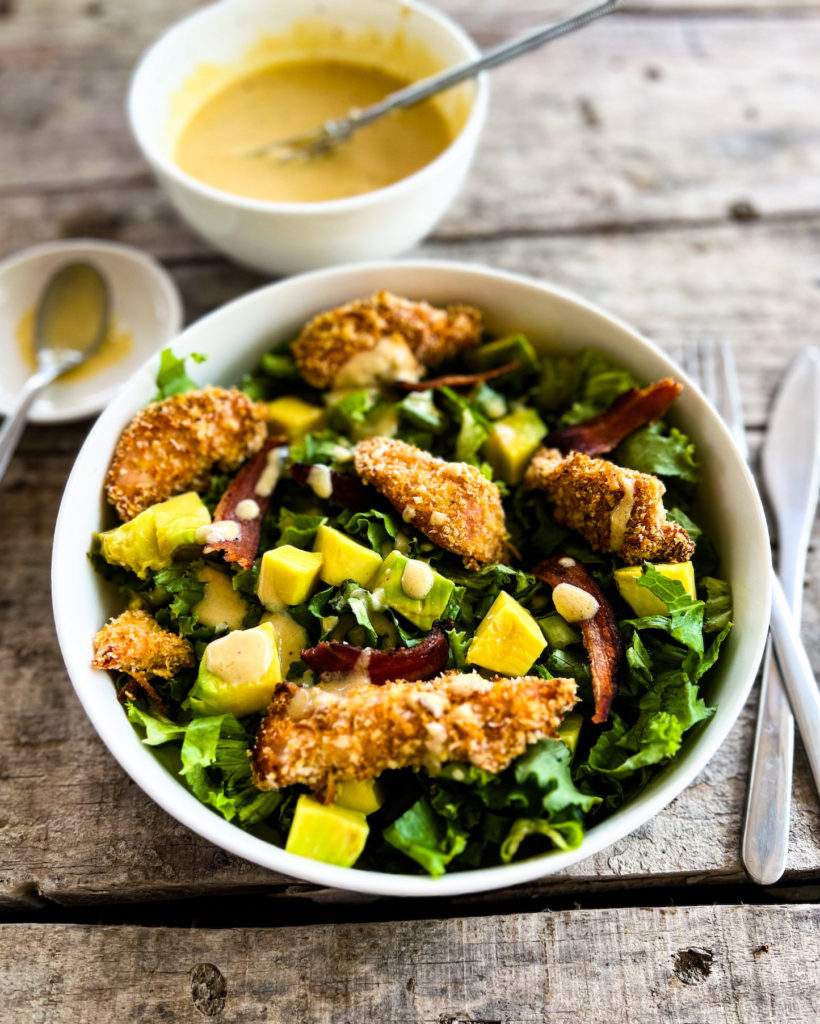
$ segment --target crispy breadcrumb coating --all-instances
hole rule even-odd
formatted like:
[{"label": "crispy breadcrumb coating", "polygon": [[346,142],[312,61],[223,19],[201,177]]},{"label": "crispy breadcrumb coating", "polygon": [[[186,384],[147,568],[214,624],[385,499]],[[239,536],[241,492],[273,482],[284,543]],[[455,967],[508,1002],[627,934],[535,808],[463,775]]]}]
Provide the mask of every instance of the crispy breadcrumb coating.
[{"label": "crispy breadcrumb coating", "polygon": [[[293,346],[294,357],[305,380],[315,388],[358,386],[400,380],[418,380],[423,374],[425,366],[433,366],[478,343],[483,320],[480,311],[470,306],[456,305],[441,309],[380,291],[369,298],[357,300],[319,315],[306,325]],[[374,350],[378,347],[380,352],[345,375],[344,368],[357,355]]]},{"label": "crispy breadcrumb coating", "polygon": [[492,774],[502,770],[531,744],[545,738],[555,738],[563,717],[576,703],[576,685],[574,679],[544,679],[533,677],[484,679],[481,675],[451,672],[424,682],[397,681],[379,686],[360,681],[340,690],[321,686],[303,689],[287,682],[276,689],[268,714],[259,728],[253,753],[254,782],[260,789],[274,789],[300,783],[332,800],[335,782],[376,777],[385,770],[408,767],[423,768],[434,774],[445,761],[468,762]]},{"label": "crispy breadcrumb coating", "polygon": [[117,617],[109,621],[97,634],[94,641],[94,656],[91,664],[92,668],[126,673],[140,683],[156,677],[167,679],[172,677],[182,668],[193,667],[196,663],[193,649],[188,641],[169,631],[162,628],[148,612],[140,610],[126,610]]},{"label": "crispy breadcrumb coating", "polygon": [[498,488],[475,467],[459,462],[449,463],[405,442],[377,436],[360,442],[354,450],[354,466],[360,477],[386,497],[401,514],[404,520],[417,528],[438,545],[463,557],[466,567],[476,570],[480,565],[503,562],[507,554],[505,518]]},{"label": "crispy breadcrumb coating", "polygon": [[106,496],[123,520],[131,519],[149,506],[187,490],[201,491],[206,488],[214,465],[227,472],[234,470],[248,457],[260,449],[267,434],[266,409],[263,403],[254,403],[240,390],[210,387],[173,396],[147,406],[135,415],[122,433],[105,481]]},{"label": "crispy breadcrumb coating", "polygon": [[566,457],[556,448],[541,448],[532,459],[524,478],[524,487],[544,490],[553,507],[556,522],[578,532],[597,550],[617,553],[629,566],[643,562],[684,562],[691,558],[695,547],[684,528],[668,520],[662,499],[666,487],[655,476],[620,467],[606,460],[575,452]]}]

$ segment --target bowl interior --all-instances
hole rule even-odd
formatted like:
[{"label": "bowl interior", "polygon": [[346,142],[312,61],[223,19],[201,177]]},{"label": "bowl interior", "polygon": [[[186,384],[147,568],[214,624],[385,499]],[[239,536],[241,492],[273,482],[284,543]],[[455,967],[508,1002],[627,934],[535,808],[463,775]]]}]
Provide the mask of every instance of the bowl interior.
[{"label": "bowl interior", "polygon": [[[321,0],[224,0],[183,19],[162,36],[147,53],[134,76],[130,98],[131,118],[139,141],[155,160],[170,161],[178,133],[203,102],[238,76],[275,63],[310,57],[325,59],[361,59],[413,80],[475,55],[475,47],[456,25],[422,3],[387,0],[335,0],[332,6]],[[476,84],[466,83],[439,96],[436,101],[456,135],[467,122]]]},{"label": "bowl interior", "polygon": [[140,252],[114,244],[80,240],[35,247],[0,264],[0,337],[3,348],[3,371],[0,377],[0,412],[6,412],[13,404],[31,370],[24,360],[16,335],[21,318],[33,309],[46,282],[59,266],[74,260],[88,260],[99,267],[108,281],[111,292],[111,308],[118,326],[130,336],[130,345],[122,358],[86,377],[56,381],[45,390],[32,406],[29,419],[35,422],[57,422],[89,415],[102,409],[116,390],[151,355],[179,331],[182,321],[181,303],[175,285],[161,266]]},{"label": "bowl interior", "polygon": [[645,382],[673,374],[687,385],[672,417],[696,441],[704,471],[700,517],[716,540],[723,559],[722,571],[732,582],[736,626],[709,687],[709,698],[719,706],[713,719],[689,735],[679,756],[634,800],[588,832],[581,850],[549,853],[512,865],[452,874],[438,880],[410,875],[391,875],[332,867],[291,855],[229,824],[202,805],[180,785],[170,786],[165,770],[139,741],[118,704],[109,678],[88,668],[91,637],[116,607],[84,558],[91,533],[105,524],[102,483],[119,430],[154,393],[155,359],[143,366],[101,417],[82,448],[66,488],[56,532],[53,565],[53,597],[58,636],[72,682],[95,727],[125,769],[169,813],[215,843],[261,865],[320,884],[390,895],[450,895],[516,884],[552,873],[599,851],[647,821],[686,786],[723,740],[745,702],[761,657],[768,622],[770,552],[761,504],[749,473],[721,421],[686,377],[648,342],[618,320],[570,293],[517,276],[465,265],[429,262],[362,265],[316,272],[260,289],[214,312],[186,330],[174,344],[175,353],[204,352],[209,358],[190,372],[200,382],[231,384],[274,342],[293,337],[304,322],[319,311],[382,288],[436,303],[467,302],[483,308],[491,331],[524,331],[542,351],[572,352],[591,346],[614,358]]}]

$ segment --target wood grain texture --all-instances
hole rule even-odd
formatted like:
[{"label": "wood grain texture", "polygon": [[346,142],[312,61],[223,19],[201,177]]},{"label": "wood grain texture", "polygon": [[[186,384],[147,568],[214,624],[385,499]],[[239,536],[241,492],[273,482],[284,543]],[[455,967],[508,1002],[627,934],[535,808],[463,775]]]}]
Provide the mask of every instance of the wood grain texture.
[{"label": "wood grain texture", "polygon": [[[820,82],[820,18],[790,19],[719,16],[707,18],[656,17],[624,13],[494,72],[490,117],[472,173],[460,199],[438,230],[453,239],[515,231],[559,233],[634,227],[643,224],[726,219],[820,209],[820,157],[814,108]],[[49,18],[47,0],[17,6],[0,33],[0,123],[0,194],[24,203],[34,196],[82,193],[92,205],[99,187],[146,185],[150,178],[126,127],[122,98],[139,52],[160,29],[193,6],[188,0],[131,6],[105,5],[100,19],[83,16]],[[509,21],[529,23],[538,16],[535,3],[524,13],[487,0],[470,5],[463,2],[447,6],[487,44],[510,32]],[[138,207],[126,220],[138,227],[144,213]]]},{"label": "wood grain texture", "polygon": [[[472,175],[458,203],[418,254],[492,264],[557,282],[587,295],[666,345],[707,335],[728,338],[742,356],[740,364],[747,423],[760,429],[778,379],[790,359],[816,337],[820,316],[820,160],[815,109],[820,77],[820,0],[788,3],[647,0],[578,36],[495,74],[493,112]],[[0,903],[18,906],[47,899],[63,903],[145,899],[249,890],[335,899],[237,860],[192,835],[147,800],[99,743],[70,689],[53,635],[48,580],[51,535],[62,486],[87,425],[29,429],[0,493],[5,546],[0,595],[0,673],[5,709],[0,719]],[[129,137],[122,109],[123,92],[136,55],[164,26],[196,5],[189,0],[151,0],[133,5],[66,0],[15,0],[0,7],[0,255],[39,241],[82,235],[116,238],[145,248],[169,263],[182,290],[190,319],[264,282],[260,277],[230,266],[183,227],[156,188]],[[738,848],[753,723],[752,705],[694,786],[637,834],[528,893],[743,879]],[[485,44],[542,19],[564,5],[536,0],[449,0],[442,4]],[[805,764],[798,758],[789,878],[812,878],[820,874],[820,813]],[[815,533],[803,627],[815,661],[820,660],[819,533]]]},{"label": "wood grain texture", "polygon": [[589,1024],[811,1024],[820,1016],[820,910],[814,906],[731,907],[637,908],[394,923],[216,931],[200,929],[34,925],[7,925],[0,933],[0,961],[7,964],[0,990],[0,1016],[19,1024],[121,1024],[125,1020],[195,1022],[208,1018],[232,1024],[264,1021],[292,1024],[351,1024],[372,1020],[399,1024],[539,1024],[544,1021],[582,1020]]},{"label": "wood grain texture", "polygon": [[[98,740],[74,696],[62,666],[49,613],[48,579],[51,532],[63,483],[85,428],[30,428],[0,495],[0,515],[8,540],[0,606],[4,636],[0,648],[0,674],[5,686],[5,714],[0,717],[0,836],[0,901],[12,906],[43,897],[62,903],[154,899],[203,893],[254,890],[284,894],[308,893],[322,900],[333,895],[297,885],[229,855],[198,838],[158,809],[124,774]],[[530,893],[587,891],[597,888],[743,880],[738,849],[754,720],[752,702],[718,754],[682,796],[641,830],[561,875],[527,888]],[[820,815],[808,771],[801,756],[798,761],[788,878],[815,878],[820,868]],[[816,590],[820,557],[816,543],[811,557],[804,632],[815,660],[820,662],[820,636]],[[36,503],[25,500],[36,492]]]}]

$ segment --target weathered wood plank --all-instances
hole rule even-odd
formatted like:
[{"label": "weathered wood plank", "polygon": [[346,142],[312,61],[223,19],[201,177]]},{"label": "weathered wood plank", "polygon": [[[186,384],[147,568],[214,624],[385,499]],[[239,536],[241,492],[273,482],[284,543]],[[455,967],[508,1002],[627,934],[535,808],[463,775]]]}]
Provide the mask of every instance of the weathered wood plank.
[{"label": "weathered wood plank", "polygon": [[[0,520],[4,522],[5,569],[0,600],[0,677],[4,682],[4,713],[0,718],[0,828],[0,904],[17,905],[40,896],[63,903],[170,898],[198,894],[252,890],[295,894],[309,892],[320,899],[337,897],[298,886],[226,854],[197,837],[165,815],[122,772],[94,734],[72,692],[61,662],[49,614],[49,540],[63,483],[84,427],[29,429],[0,496]],[[528,893],[588,891],[597,888],[743,880],[738,850],[753,729],[753,702],[718,754],[680,798],[637,833],[557,877],[527,888]],[[788,878],[816,877],[820,871],[820,815],[808,770],[801,756],[797,765]],[[811,557],[805,632],[815,659],[820,658],[817,588],[820,552],[816,543]]]},{"label": "weathered wood plank", "polygon": [[6,925],[0,933],[0,961],[7,965],[0,991],[0,1013],[19,1024],[143,1021],[200,1021],[203,1016],[233,1022],[269,1021],[293,1024],[337,1024],[376,1020],[399,1024],[515,1024],[582,1019],[587,1024],[731,1024],[738,1022],[812,1024],[820,1014],[818,956],[820,949],[820,911],[816,906],[732,907],[637,908],[377,924],[222,930],[46,925]]},{"label": "weathered wood plank", "polygon": [[[624,14],[542,53],[533,54],[495,73],[491,117],[472,173],[462,196],[442,226],[444,234],[460,236],[504,230],[551,231],[658,221],[714,220],[820,208],[820,152],[814,108],[820,82],[820,18],[808,18],[796,23],[776,17],[661,18]],[[131,67],[149,38],[189,4],[179,3],[166,12],[153,4],[125,10],[113,8],[102,18],[46,18],[43,0],[27,18],[24,4],[0,36],[0,119],[7,128],[0,139],[0,191],[16,201],[44,189],[64,193],[83,187],[93,203],[96,184],[143,182],[146,172],[127,131],[122,101]],[[505,31],[506,6],[459,4],[466,25],[494,38]]]},{"label": "weathered wood plank", "polygon": [[[762,425],[779,376],[785,366],[806,344],[817,343],[820,318],[820,216],[779,223],[756,221],[695,229],[672,227],[663,231],[597,232],[552,236],[506,233],[469,238],[449,237],[445,229],[408,255],[465,260],[532,275],[573,289],[627,320],[661,344],[678,344],[704,336],[728,338],[742,357],[739,364],[748,424]],[[173,267],[191,320],[238,295],[266,283],[262,277],[227,264],[180,225],[151,184],[128,189],[100,188],[94,194],[40,195],[0,200],[0,257],[32,243],[58,237],[85,236],[106,237],[143,247]]]}]

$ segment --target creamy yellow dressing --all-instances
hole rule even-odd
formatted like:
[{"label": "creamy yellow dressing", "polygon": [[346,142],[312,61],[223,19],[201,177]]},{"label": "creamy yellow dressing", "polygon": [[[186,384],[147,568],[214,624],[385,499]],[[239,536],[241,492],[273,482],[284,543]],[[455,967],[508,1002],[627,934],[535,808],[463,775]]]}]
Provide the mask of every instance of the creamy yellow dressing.
[{"label": "creamy yellow dressing", "polygon": [[235,79],[206,100],[179,133],[173,157],[182,170],[202,182],[230,193],[265,200],[289,202],[315,202],[357,195],[390,185],[422,168],[442,152],[452,140],[452,129],[437,105],[432,100],[395,113],[357,131],[354,137],[330,155],[307,161],[281,163],[272,158],[247,156],[249,149],[320,126],[326,120],[342,116],[351,109],[365,107],[408,84],[408,80],[379,68],[344,60],[314,58],[272,65]]},{"label": "creamy yellow dressing", "polygon": [[[57,383],[61,384],[86,379],[124,359],[131,352],[133,345],[133,336],[118,323],[115,316],[111,316],[107,332],[97,352],[84,363],[62,375]],[[19,355],[25,367],[33,372],[37,367],[35,344],[36,309],[32,307],[23,314],[15,329],[15,337]],[[66,334],[67,344],[74,335],[86,340],[88,336],[87,329],[84,325],[84,318],[91,312],[80,309],[76,311],[78,318],[72,328],[72,317],[68,316],[67,328],[71,330],[72,334]]]}]

